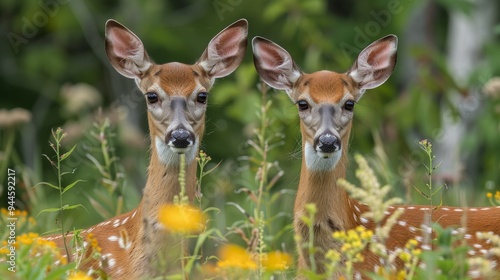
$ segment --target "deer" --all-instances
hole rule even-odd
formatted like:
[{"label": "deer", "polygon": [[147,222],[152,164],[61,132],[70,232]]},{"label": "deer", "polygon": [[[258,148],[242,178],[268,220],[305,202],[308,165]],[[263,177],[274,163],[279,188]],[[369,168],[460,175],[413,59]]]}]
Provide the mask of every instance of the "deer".
[{"label": "deer", "polygon": [[[158,255],[180,245],[169,243],[168,230],[158,223],[158,212],[161,206],[173,203],[174,196],[179,194],[180,188],[178,178],[181,154],[185,155],[185,181],[186,194],[192,204],[195,194],[197,163],[196,159],[205,128],[205,116],[209,94],[215,80],[231,74],[243,60],[247,46],[248,22],[244,19],[238,20],[213,37],[197,62],[191,65],[178,62],[156,64],[148,55],[141,40],[131,31],[123,25],[111,19],[105,23],[105,50],[110,63],[117,72],[125,77],[134,80],[146,100],[150,139],[150,158],[147,178],[140,203],[135,209],[85,229],[79,233],[83,238],[91,232],[101,248],[102,267],[98,267],[98,260],[93,260],[83,265],[85,269],[92,270],[102,269],[111,279],[135,279],[152,278],[173,269],[173,264],[159,269],[155,265]],[[59,245],[63,246],[63,235],[45,237]],[[75,234],[69,232],[66,238],[68,242]],[[88,242],[84,242],[84,246],[89,247]]]},{"label": "deer", "polygon": [[[254,64],[261,79],[272,88],[284,91],[297,106],[302,140],[302,160],[299,181],[293,211],[293,224],[295,233],[300,237],[297,246],[299,269],[311,269],[311,263],[308,251],[303,248],[302,243],[308,241],[309,231],[302,218],[306,213],[305,207],[309,204],[315,204],[317,209],[314,222],[314,244],[318,252],[313,255],[318,274],[325,273],[325,252],[331,249],[338,251],[342,245],[332,237],[332,232],[349,230],[362,226],[374,232],[374,222],[361,216],[370,209],[366,205],[350,197],[346,190],[338,185],[338,179],[345,178],[348,161],[349,140],[352,124],[354,107],[367,90],[380,86],[390,77],[396,65],[398,38],[394,35],[388,35],[375,41],[362,50],[349,70],[343,73],[325,70],[309,73],[302,72],[288,52],[276,43],[261,37],[255,37],[252,41]],[[394,205],[384,214],[391,215],[397,208],[403,211],[389,234],[387,245],[389,250],[403,248],[408,240],[414,239],[420,242],[419,246],[423,250],[432,250],[432,245],[422,243],[425,232],[432,231],[430,227],[424,229],[426,213],[432,209],[432,223],[439,223],[442,227],[459,226],[452,234],[462,234],[469,247],[468,256],[489,256],[489,250],[492,246],[491,241],[479,239],[475,233],[484,232],[500,234],[500,207],[473,207],[467,208],[442,206],[442,207],[403,205]],[[373,272],[384,261],[366,249],[363,253],[364,261],[355,266],[355,279],[365,278],[364,272]],[[493,257],[497,271],[500,258]],[[335,279],[341,275],[333,275]]]}]

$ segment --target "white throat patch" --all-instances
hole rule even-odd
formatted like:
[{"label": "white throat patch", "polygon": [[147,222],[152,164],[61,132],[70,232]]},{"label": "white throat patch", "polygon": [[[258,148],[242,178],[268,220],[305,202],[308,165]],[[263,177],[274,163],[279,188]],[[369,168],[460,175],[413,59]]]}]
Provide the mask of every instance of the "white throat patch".
[{"label": "white throat patch", "polygon": [[[156,136],[155,139],[155,144],[157,152],[157,155],[161,163],[168,165],[174,165],[174,166],[179,164],[180,160],[179,154],[173,151],[172,150],[167,143],[164,142],[160,137]],[[198,151],[198,141],[195,141],[194,145],[188,148],[186,155],[186,163],[190,163],[194,160],[196,156],[196,152]]]},{"label": "white throat patch", "polygon": [[329,171],[333,169],[341,158],[342,149],[340,149],[334,153],[333,153],[331,157],[327,158],[323,158],[319,156],[313,145],[306,141],[305,146],[305,159],[307,168],[311,171],[317,171],[315,172],[324,171]]}]

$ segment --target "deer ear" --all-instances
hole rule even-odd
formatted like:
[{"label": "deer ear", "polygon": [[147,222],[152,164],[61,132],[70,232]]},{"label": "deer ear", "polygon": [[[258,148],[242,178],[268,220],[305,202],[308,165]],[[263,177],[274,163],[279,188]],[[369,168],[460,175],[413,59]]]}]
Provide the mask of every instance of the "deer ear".
[{"label": "deer ear", "polygon": [[281,90],[285,90],[289,94],[295,83],[300,77],[302,73],[293,60],[289,53],[284,49],[275,43],[262,37],[255,37],[252,41],[253,52],[254,56],[254,65],[261,78],[269,85],[274,88]]},{"label": "deer ear", "polygon": [[371,89],[379,86],[385,82],[389,78],[393,71],[397,60],[397,48],[398,38],[394,35],[389,35],[374,42],[364,49],[359,55],[355,63],[347,73],[358,83],[361,90]]},{"label": "deer ear", "polygon": [[245,54],[247,46],[248,24],[247,20],[243,19],[240,19],[223,30],[214,37],[209,43],[207,47],[197,63],[207,74],[211,78],[218,78],[226,76],[233,72],[240,64]]},{"label": "deer ear", "polygon": [[139,38],[127,28],[116,21],[111,19],[106,22],[105,29],[105,47],[108,58],[115,69],[121,74],[126,77],[134,79],[143,77],[144,74],[153,64],[146,52],[143,44]]}]

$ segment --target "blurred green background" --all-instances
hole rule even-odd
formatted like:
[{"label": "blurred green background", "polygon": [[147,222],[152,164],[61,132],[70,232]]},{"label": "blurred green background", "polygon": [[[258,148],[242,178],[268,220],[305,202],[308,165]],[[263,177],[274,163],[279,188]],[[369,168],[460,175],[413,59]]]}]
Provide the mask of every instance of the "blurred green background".
[{"label": "blurred green background", "polygon": [[[104,24],[109,17],[118,20],[141,38],[150,56],[158,63],[177,61],[190,64],[197,60],[212,37],[225,27],[240,18],[249,20],[249,40],[255,36],[263,36],[283,46],[306,73],[324,69],[343,72],[349,69],[360,50],[377,39],[391,33],[399,37],[398,63],[392,77],[382,86],[366,93],[355,109],[350,154],[359,153],[368,157],[383,182],[393,185],[394,194],[405,198],[408,203],[427,203],[412,187],[426,187],[425,158],[417,146],[420,139],[429,139],[434,145],[436,164],[441,163],[434,176],[438,184],[446,184],[443,194],[444,203],[458,205],[488,205],[485,193],[500,188],[500,82],[496,76],[500,76],[500,18],[498,1],[478,0],[435,0],[311,1],[289,0],[132,1],[25,1],[5,0],[0,3],[0,28],[3,38],[0,42],[0,149],[0,194],[2,206],[6,205],[6,168],[15,169],[17,174],[17,208],[28,210],[34,217],[43,209],[59,205],[56,190],[33,186],[41,181],[55,182],[55,171],[42,154],[54,155],[48,143],[53,128],[62,127],[67,133],[63,146],[66,151],[78,144],[65,169],[75,173],[64,180],[86,180],[65,195],[66,204],[83,204],[87,210],[79,209],[68,211],[67,227],[84,228],[113,215],[134,208],[139,201],[145,180],[149,146],[145,103],[132,81],[120,76],[110,65],[104,51]],[[218,80],[210,93],[206,132],[202,147],[213,159],[209,168],[220,162],[217,170],[203,181],[203,207],[214,206],[223,211],[215,218],[217,227],[224,229],[243,217],[242,212],[226,203],[234,202],[251,212],[252,202],[241,188],[256,189],[255,165],[247,160],[253,152],[247,142],[258,123],[257,113],[262,100],[249,46],[244,62],[232,75]],[[275,233],[290,224],[294,197],[300,166],[300,135],[296,108],[284,93],[270,90],[268,97],[272,102],[268,132],[273,148],[267,158],[285,172],[270,192],[281,193],[282,198],[272,205],[273,213],[283,213],[273,225]],[[91,159],[101,161],[99,128],[92,124],[97,121],[103,126],[106,118],[110,120],[110,127],[103,132],[112,148],[109,152],[118,159],[110,168],[110,182],[104,181]],[[55,214],[42,214],[37,217],[41,232],[56,227]],[[355,165],[351,165],[348,177],[353,178]],[[118,197],[123,197],[123,206],[119,204]],[[289,229],[285,240],[292,237]],[[20,111],[12,108],[22,108],[30,112]]]}]

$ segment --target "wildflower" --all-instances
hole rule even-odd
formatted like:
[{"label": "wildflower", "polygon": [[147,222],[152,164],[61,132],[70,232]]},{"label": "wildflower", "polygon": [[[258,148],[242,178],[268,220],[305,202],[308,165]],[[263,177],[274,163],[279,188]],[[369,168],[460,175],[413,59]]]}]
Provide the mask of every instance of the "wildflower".
[{"label": "wildflower", "polygon": [[68,277],[68,280],[91,280],[92,278],[83,272],[81,271],[77,271]]},{"label": "wildflower", "polygon": [[98,242],[93,233],[89,233],[87,236],[87,238],[90,244],[93,251],[99,253],[103,250],[102,249],[99,245]]},{"label": "wildflower", "polygon": [[406,252],[401,252],[401,255],[400,253],[399,258],[405,263],[409,263],[411,259],[411,257],[410,253]]},{"label": "wildflower", "polygon": [[28,123],[31,119],[32,115],[29,111],[22,108],[14,108],[10,110],[2,109],[0,111],[0,127],[12,127],[26,123]]},{"label": "wildflower", "polygon": [[385,211],[390,205],[400,203],[403,201],[398,198],[385,199],[391,188],[389,185],[381,186],[376,177],[373,170],[370,167],[366,159],[360,155],[356,155],[355,159],[359,167],[356,171],[356,176],[359,180],[362,187],[357,187],[342,178],[338,180],[338,184],[349,192],[352,197],[359,200],[363,203],[367,204],[371,211],[363,213],[362,217],[365,218],[371,219],[376,223],[382,222],[386,217]]},{"label": "wildflower", "polygon": [[500,201],[500,191],[496,191],[495,196],[495,200]]},{"label": "wildflower", "polygon": [[400,270],[398,273],[396,278],[398,279],[396,280],[405,280],[407,276],[407,274],[405,270]]},{"label": "wildflower", "polygon": [[422,252],[421,249],[413,249],[411,252],[411,254],[417,257],[420,256],[421,252]]},{"label": "wildflower", "polygon": [[487,198],[492,198],[493,196],[494,195],[490,192],[487,193]]},{"label": "wildflower", "polygon": [[325,255],[325,259],[326,258],[335,263],[336,262],[340,261],[341,257],[339,253],[337,251],[333,250],[329,250]]},{"label": "wildflower", "polygon": [[205,227],[206,218],[204,214],[198,209],[188,205],[174,205],[170,204],[162,207],[160,210],[158,218],[160,223],[164,226],[169,230],[173,232],[184,234],[189,234],[201,232]]},{"label": "wildflower", "polygon": [[71,85],[67,84],[62,86],[61,91],[61,95],[65,101],[65,110],[70,114],[77,114],[84,110],[89,108],[93,108],[97,106],[101,103],[102,99],[101,95],[98,90],[94,87],[88,84],[82,83]]},{"label": "wildflower", "polygon": [[16,240],[17,242],[18,243],[22,245],[31,245],[39,236],[38,234],[30,232],[31,233],[28,233],[17,236]]},{"label": "wildflower", "polygon": [[287,270],[290,266],[292,263],[292,257],[288,254],[283,252],[277,251],[276,251],[266,254],[263,260],[262,265],[267,269],[265,270],[274,271],[278,271]]},{"label": "wildflower", "polygon": [[484,85],[483,90],[486,95],[488,95],[493,98],[497,98],[500,97],[500,77],[493,77]]},{"label": "wildflower", "polygon": [[225,245],[220,249],[219,253],[219,257],[220,261],[216,264],[220,268],[230,268],[251,269],[257,269],[257,264],[253,260],[250,254],[243,248],[236,245]]}]

